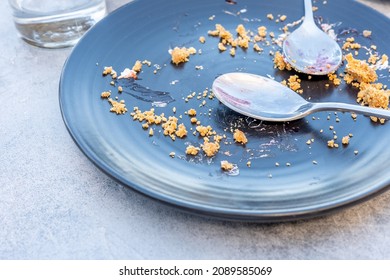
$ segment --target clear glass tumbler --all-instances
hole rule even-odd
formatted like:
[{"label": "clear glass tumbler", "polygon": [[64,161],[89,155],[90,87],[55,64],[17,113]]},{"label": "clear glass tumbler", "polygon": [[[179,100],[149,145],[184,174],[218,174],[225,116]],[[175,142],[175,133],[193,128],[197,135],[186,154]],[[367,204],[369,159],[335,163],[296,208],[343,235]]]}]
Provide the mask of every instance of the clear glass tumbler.
[{"label": "clear glass tumbler", "polygon": [[57,48],[73,46],[87,30],[106,15],[106,4],[105,0],[8,0],[13,11],[14,23],[22,38],[29,43],[36,46],[48,48]]}]

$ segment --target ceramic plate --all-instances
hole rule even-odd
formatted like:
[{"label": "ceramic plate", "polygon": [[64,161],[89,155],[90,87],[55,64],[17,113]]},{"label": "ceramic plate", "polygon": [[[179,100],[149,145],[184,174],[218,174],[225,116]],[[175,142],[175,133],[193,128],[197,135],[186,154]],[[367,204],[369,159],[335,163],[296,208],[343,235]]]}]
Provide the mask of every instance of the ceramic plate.
[{"label": "ceramic plate", "polygon": [[[256,0],[216,1],[143,0],[130,3],[113,12],[93,27],[74,48],[64,67],[60,84],[60,104],[65,124],[76,143],[89,159],[102,170],[122,184],[158,200],[191,212],[231,220],[268,222],[292,220],[320,215],[360,202],[386,189],[390,183],[390,173],[388,140],[390,135],[390,126],[373,123],[368,117],[358,116],[355,121],[349,113],[322,112],[291,123],[267,123],[245,117],[232,111],[214,99],[209,98],[212,82],[217,76],[228,72],[241,71],[271,77],[281,81],[296,73],[274,69],[271,54],[281,49],[277,44],[258,43],[263,50],[259,53],[253,50],[251,43],[248,49],[237,48],[235,57],[218,50],[218,38],[206,35],[220,23],[236,37],[236,26],[241,23],[250,31],[257,32],[257,27],[263,25],[278,38],[284,25],[300,20],[304,13],[303,1],[291,0],[260,1]],[[389,54],[390,19],[354,1],[316,1],[315,20],[332,30],[341,44],[348,37],[354,37],[362,46],[376,45],[380,54]],[[304,98],[314,101],[337,101],[355,104],[357,90],[349,85],[334,86],[326,78],[300,75]],[[188,137],[173,140],[163,134],[161,126],[151,126],[154,132],[153,136],[129,115],[135,106],[144,111],[154,107],[156,114],[174,115],[187,127]],[[187,145],[200,146],[203,142],[202,137],[193,134],[195,127],[185,112],[192,108],[196,110],[198,121],[223,136],[218,154],[209,158],[201,152],[196,156],[185,155]],[[136,60],[150,60],[151,66],[144,65],[136,80],[120,79],[110,86],[111,76],[101,76],[104,66],[113,66],[118,73],[133,66]],[[187,62],[177,66],[172,64],[169,50],[175,47],[194,47],[197,51]],[[124,100],[129,112],[123,115],[111,114],[109,101],[100,97],[101,92],[110,90],[112,99]],[[243,131],[249,140],[246,145],[234,142],[232,132],[236,129]],[[233,172],[223,172],[220,163],[225,160],[237,165]],[[389,85],[389,70],[378,71],[380,82]],[[340,148],[329,148],[326,143],[335,137]],[[361,49],[357,58],[368,59],[367,50]],[[341,138],[353,134],[347,146],[341,144]],[[362,34],[364,29],[372,31],[372,35],[366,38]],[[288,16],[284,22],[275,21],[281,15]],[[205,43],[198,42],[200,36],[205,36]],[[273,14],[274,20],[267,19],[267,14]],[[121,94],[117,89],[120,84],[124,89]],[[195,91],[196,97],[186,100]],[[296,28],[293,23],[288,30]]]}]

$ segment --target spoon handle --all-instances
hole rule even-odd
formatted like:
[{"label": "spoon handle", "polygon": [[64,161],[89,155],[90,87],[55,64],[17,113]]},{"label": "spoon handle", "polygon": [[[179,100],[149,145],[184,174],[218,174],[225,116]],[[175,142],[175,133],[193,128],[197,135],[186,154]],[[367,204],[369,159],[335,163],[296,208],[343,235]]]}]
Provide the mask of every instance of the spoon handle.
[{"label": "spoon handle", "polygon": [[313,105],[311,109],[312,112],[323,111],[332,111],[351,112],[358,113],[370,116],[374,116],[379,118],[383,118],[390,119],[390,110],[375,108],[365,106],[355,105],[345,103],[327,102],[323,102],[319,103],[312,103]]},{"label": "spoon handle", "polygon": [[309,22],[309,21],[313,23],[314,23],[314,20],[312,6],[312,1],[310,0],[304,0],[305,10],[305,22]]}]

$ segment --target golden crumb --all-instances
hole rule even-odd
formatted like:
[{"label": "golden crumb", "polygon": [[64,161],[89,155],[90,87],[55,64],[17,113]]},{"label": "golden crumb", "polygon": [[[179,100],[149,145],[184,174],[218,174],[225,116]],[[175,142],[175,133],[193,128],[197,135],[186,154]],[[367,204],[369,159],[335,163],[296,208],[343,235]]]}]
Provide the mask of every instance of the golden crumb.
[{"label": "golden crumb", "polygon": [[236,31],[238,34],[240,36],[244,38],[245,37],[247,37],[247,32],[244,26],[245,25],[239,24],[236,29]]},{"label": "golden crumb", "polygon": [[230,50],[230,54],[231,56],[235,56],[236,52],[236,50],[233,46]]},{"label": "golden crumb", "polygon": [[282,21],[284,21],[288,18],[287,17],[286,15],[282,15],[281,17],[280,15],[280,19],[279,17],[280,21],[284,22]]},{"label": "golden crumb", "polygon": [[366,38],[371,36],[372,35],[372,31],[368,30],[363,30],[363,36],[366,37]]},{"label": "golden crumb", "polygon": [[181,63],[185,63],[185,62],[189,61],[189,56],[196,53],[196,50],[193,48],[192,47],[187,49],[188,48],[182,47],[183,48],[175,47],[171,52],[171,62],[177,65]]},{"label": "golden crumb", "polygon": [[367,62],[371,64],[375,64],[379,59],[379,57],[375,54],[371,54],[367,61]]},{"label": "golden crumb", "polygon": [[206,156],[211,157],[217,154],[219,150],[220,146],[218,142],[209,142],[209,140],[207,139],[205,139],[203,144],[201,145],[202,149],[206,155]]},{"label": "golden crumb", "polygon": [[101,98],[109,98],[111,96],[111,92],[109,91],[105,91],[101,93]]},{"label": "golden crumb", "polygon": [[196,116],[197,113],[196,110],[191,108],[191,109],[188,110],[187,113],[189,116]]},{"label": "golden crumb", "polygon": [[218,45],[218,49],[222,52],[226,50],[227,49],[225,45],[224,44],[220,42]]},{"label": "golden crumb", "polygon": [[204,36],[200,36],[199,38],[199,42],[203,44],[204,44],[206,40]]},{"label": "golden crumb", "polygon": [[267,34],[267,28],[265,26],[262,26],[258,27],[258,35],[263,38],[265,38]]},{"label": "golden crumb", "polygon": [[328,147],[333,148],[338,148],[338,144],[332,139],[333,140],[329,140],[327,143]]},{"label": "golden crumb", "polygon": [[286,62],[285,61],[283,56],[278,50],[274,55],[274,61],[273,59],[274,64],[274,68],[278,68],[280,70],[291,70],[292,68],[290,64]]},{"label": "golden crumb", "polygon": [[362,105],[366,105],[370,107],[388,109],[389,105],[390,90],[386,90],[382,89],[382,84],[372,84],[362,83],[360,86],[360,90],[358,93],[357,98],[357,102],[361,104]]},{"label": "golden crumb", "polygon": [[119,102],[114,100],[111,98],[108,99],[108,100],[111,105],[110,112],[113,112],[119,115],[120,114],[125,114],[127,111],[127,109],[125,105],[125,101],[123,100],[119,101]]},{"label": "golden crumb", "polygon": [[207,136],[211,136],[213,132],[212,131],[212,127],[210,126],[204,126],[200,125],[196,127],[196,130],[202,137]]},{"label": "golden crumb", "polygon": [[344,76],[344,80],[349,84],[355,81],[359,83],[371,83],[376,81],[377,79],[377,75],[375,71],[364,61],[360,60],[354,58],[351,53],[350,53],[345,56],[347,63],[345,70],[346,68],[346,75]]},{"label": "golden crumb", "polygon": [[246,144],[248,141],[246,136],[243,132],[238,129],[237,128],[234,132],[233,137],[235,141],[239,143]]},{"label": "golden crumb", "polygon": [[344,136],[342,139],[342,144],[344,145],[348,145],[350,140],[350,138],[347,134],[347,136]]},{"label": "golden crumb", "polygon": [[176,130],[175,135],[179,137],[179,138],[183,138],[183,137],[187,136],[187,132],[186,128],[184,124],[179,124],[177,128],[177,132]]},{"label": "golden crumb", "polygon": [[346,50],[353,49],[360,49],[361,47],[362,46],[358,43],[356,43],[354,38],[353,37],[349,37],[349,39],[348,37],[342,47],[342,49]]},{"label": "golden crumb", "polygon": [[149,136],[153,136],[154,135],[154,131],[151,127],[149,130]]},{"label": "golden crumb", "polygon": [[123,87],[122,86],[118,86],[118,91],[119,93],[123,92]]},{"label": "golden crumb", "polygon": [[224,160],[220,162],[221,168],[222,170],[229,171],[233,169],[234,167],[235,166],[231,163],[225,160]]},{"label": "golden crumb", "polygon": [[220,37],[222,44],[232,43],[233,39],[233,35],[220,24],[216,24],[215,26],[215,30],[210,31],[209,30],[208,35],[212,36],[216,36]]},{"label": "golden crumb", "polygon": [[113,69],[113,67],[111,66],[107,66],[109,67],[104,67],[104,69],[102,73],[104,76],[109,75],[112,73]]},{"label": "golden crumb", "polygon": [[200,149],[201,148],[196,147],[192,145],[188,145],[190,146],[187,146],[186,150],[186,154],[188,155],[192,155],[194,156],[198,154]]},{"label": "golden crumb", "polygon": [[140,60],[137,60],[132,68],[132,70],[138,73],[139,72],[142,70],[142,64]]},{"label": "golden crumb", "polygon": [[290,88],[294,91],[299,92],[297,93],[302,93],[301,86],[301,80],[298,75],[291,75],[288,80],[287,84],[289,88]]},{"label": "golden crumb", "polygon": [[337,74],[328,74],[328,76],[329,80],[333,82],[334,85],[339,86],[341,83],[341,79],[337,77]]},{"label": "golden crumb", "polygon": [[162,124],[163,131],[164,135],[174,135],[177,129],[178,125],[177,126],[178,119],[176,117],[170,116],[169,117],[166,122]]},{"label": "golden crumb", "polygon": [[263,50],[256,42],[253,46],[253,49],[258,52],[262,52]]},{"label": "golden crumb", "polygon": [[175,152],[172,152],[168,155],[172,158],[176,157],[175,156]]},{"label": "golden crumb", "polygon": [[267,18],[271,20],[275,19],[274,18],[273,14],[267,14]]}]

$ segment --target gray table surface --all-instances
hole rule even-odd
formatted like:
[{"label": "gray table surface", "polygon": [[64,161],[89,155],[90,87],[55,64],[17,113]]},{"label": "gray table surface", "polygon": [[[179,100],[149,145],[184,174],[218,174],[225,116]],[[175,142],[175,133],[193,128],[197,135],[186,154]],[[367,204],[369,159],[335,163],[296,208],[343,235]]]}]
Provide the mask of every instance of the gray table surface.
[{"label": "gray table surface", "polygon": [[[386,192],[369,201],[329,216],[302,221],[268,225],[217,221],[180,212],[173,208],[161,204],[118,184],[97,169],[83,154],[73,142],[63,123],[58,104],[58,83],[63,64],[72,48],[52,50],[37,48],[27,44],[17,37],[11,18],[7,1],[0,1],[0,28],[1,40],[0,63],[0,230],[0,259],[390,259],[390,192]],[[366,0],[364,2],[390,17],[390,1]],[[129,1],[113,0],[108,2],[110,12]]]}]

